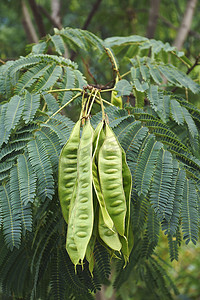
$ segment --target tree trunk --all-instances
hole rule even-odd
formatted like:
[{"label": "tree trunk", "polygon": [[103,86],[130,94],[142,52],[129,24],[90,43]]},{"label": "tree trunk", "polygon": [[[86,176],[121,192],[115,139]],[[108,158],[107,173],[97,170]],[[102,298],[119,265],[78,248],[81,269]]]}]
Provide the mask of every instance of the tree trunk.
[{"label": "tree trunk", "polygon": [[23,18],[22,23],[27,36],[29,43],[37,43],[38,41],[38,37],[32,22],[31,19],[28,9],[25,3],[26,2],[22,0],[21,5],[22,3],[22,8]]},{"label": "tree trunk", "polygon": [[161,0],[151,0],[150,2],[150,6],[149,17],[147,29],[146,36],[148,38],[153,38],[155,33],[158,19],[159,13],[159,9]]},{"label": "tree trunk", "polygon": [[40,38],[44,37],[46,34],[45,28],[43,22],[42,17],[39,10],[37,5],[35,1],[36,0],[29,0],[29,4],[31,9],[32,10],[35,21],[38,28],[38,30]]},{"label": "tree trunk", "polygon": [[60,0],[51,0],[51,9],[52,13],[51,16],[58,28],[61,29],[62,27],[61,18],[60,14],[61,6]]},{"label": "tree trunk", "polygon": [[185,12],[182,22],[178,30],[177,35],[173,44],[175,46],[176,46],[179,51],[182,47],[185,40],[186,39],[189,32],[191,26],[192,20],[197,2],[197,0],[188,0],[187,6]]}]

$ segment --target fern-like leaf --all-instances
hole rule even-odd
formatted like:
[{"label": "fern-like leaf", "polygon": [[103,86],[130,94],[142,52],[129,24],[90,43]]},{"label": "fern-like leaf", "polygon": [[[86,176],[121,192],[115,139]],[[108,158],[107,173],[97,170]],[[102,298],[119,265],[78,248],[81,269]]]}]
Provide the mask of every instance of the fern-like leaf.
[{"label": "fern-like leaf", "polygon": [[36,175],[26,155],[23,154],[19,156],[17,160],[17,168],[19,180],[19,184],[20,196],[22,202],[25,207],[28,203],[32,203],[34,201],[36,188]]},{"label": "fern-like leaf", "polygon": [[65,52],[65,47],[63,41],[63,40],[60,35],[52,35],[54,36],[50,36],[50,38],[55,48],[55,50],[59,55],[63,55]]},{"label": "fern-like leaf", "polygon": [[22,115],[24,120],[26,124],[33,120],[34,117],[36,112],[39,107],[40,103],[40,95],[38,94],[32,94],[27,91],[26,91],[24,95],[24,108],[23,113]]},{"label": "fern-like leaf", "polygon": [[184,121],[184,116],[182,110],[182,108],[178,101],[177,101],[173,99],[170,102],[171,105],[170,106],[172,119],[178,124],[183,125]]},{"label": "fern-like leaf", "polygon": [[69,118],[59,115],[52,118],[50,119],[48,123],[41,124],[41,128],[46,127],[50,129],[57,134],[58,137],[61,145],[65,144],[67,140],[74,125],[74,122],[69,119]]},{"label": "fern-like leaf", "polygon": [[53,86],[60,77],[62,72],[62,70],[61,66],[54,64],[53,64],[46,71],[43,77],[41,77],[36,85],[35,84],[34,90],[38,92],[47,90],[48,89]]},{"label": "fern-like leaf", "polygon": [[191,179],[186,179],[183,192],[183,200],[181,209],[182,223],[183,238],[187,245],[191,240],[195,245],[198,239],[198,220],[197,199],[197,193],[195,187],[195,185]]},{"label": "fern-like leaf", "polygon": [[51,66],[46,63],[42,62],[42,63],[37,64],[32,67],[22,75],[17,84],[15,88],[15,92],[19,94],[21,92],[25,89],[27,89],[33,85],[40,77],[44,75]]},{"label": "fern-like leaf", "polygon": [[11,201],[13,204],[13,211],[16,211],[19,216],[17,217],[22,220],[21,221],[20,223],[21,223],[20,227],[22,226],[24,230],[24,234],[27,231],[31,231],[32,229],[32,213],[30,203],[24,203],[22,199],[20,187],[19,182],[20,182],[19,173],[19,167],[15,166],[11,169],[10,176],[10,187]]},{"label": "fern-like leaf", "polygon": [[172,212],[172,206],[167,207],[169,197],[170,195],[172,184],[173,167],[172,160],[172,156],[170,152],[161,149],[159,153],[159,154],[155,171],[150,192],[150,202],[151,202],[156,213],[159,219],[162,220],[171,216]]},{"label": "fern-like leaf", "polygon": [[148,192],[152,178],[155,167],[158,154],[160,149],[161,149],[162,145],[161,143],[155,141],[154,137],[153,137],[148,140],[148,142],[145,146],[144,150],[138,162],[135,173],[135,177],[136,189],[139,195],[141,195],[141,193],[145,197]]},{"label": "fern-like leaf", "polygon": [[95,244],[94,252],[94,256],[96,264],[95,268],[96,268],[98,272],[98,276],[99,276],[102,283],[107,281],[109,277],[111,272],[111,269],[109,255],[107,251],[103,246],[98,243]]},{"label": "fern-like leaf", "polygon": [[32,166],[37,176],[37,180],[38,182],[37,186],[37,190],[38,196],[44,201],[46,197],[47,198],[52,199],[52,197],[54,193],[54,182],[52,174],[52,169],[51,165],[45,146],[41,140],[39,140],[36,136],[35,140],[31,141],[27,144],[30,160]]},{"label": "fern-like leaf", "polygon": [[178,243],[176,239],[176,236],[174,236],[168,235],[168,244],[170,257],[171,261],[175,260],[178,261]]},{"label": "fern-like leaf", "polygon": [[9,131],[15,127],[19,121],[21,117],[23,110],[24,106],[24,102],[22,98],[20,96],[16,95],[15,94],[10,100],[7,106],[7,109],[5,119],[5,126],[7,131]]},{"label": "fern-like leaf", "polygon": [[81,281],[77,274],[75,274],[74,266],[71,261],[66,250],[65,249],[61,249],[60,252],[61,259],[60,263],[60,267],[65,280],[73,290],[81,294],[87,293],[87,289],[85,285]]},{"label": "fern-like leaf", "polygon": [[[180,211],[183,198],[183,189],[185,181],[185,171],[180,169],[175,166],[173,168],[173,177],[172,181],[173,185],[170,195],[169,200],[170,203],[173,203],[173,206],[171,218],[168,221],[167,219],[163,220],[162,225],[162,230],[164,230],[165,234],[171,235],[171,236],[175,234],[177,230],[179,222],[180,216]],[[175,164],[174,160],[172,164]]]},{"label": "fern-like leaf", "polygon": [[42,140],[44,144],[48,155],[51,162],[51,164],[53,168],[53,170],[57,170],[58,165],[58,161],[60,153],[60,149],[61,149],[58,136],[51,130],[47,127],[43,127],[41,130],[36,133],[36,135],[40,137]]},{"label": "fern-like leaf", "polygon": [[198,130],[195,123],[187,109],[184,107],[182,107],[182,111],[187,125],[188,127],[189,132],[191,139],[191,145],[196,152],[197,154],[199,151],[199,135]]},{"label": "fern-like leaf", "polygon": [[158,69],[153,65],[149,62],[147,62],[147,65],[149,69],[149,72],[152,78],[155,82],[156,83],[159,85],[163,82],[163,78],[162,78]]},{"label": "fern-like leaf", "polygon": [[147,229],[147,233],[148,239],[150,242],[150,243],[154,244],[154,248],[157,245],[159,237],[160,229],[160,224],[158,219],[152,207],[150,205],[148,208],[148,212]]},{"label": "fern-like leaf", "polygon": [[[62,81],[60,85],[60,89],[67,89],[74,88],[75,86],[75,74],[74,70],[71,69],[73,68],[65,67],[64,68],[64,75],[62,79]],[[69,101],[72,97],[73,93],[72,91],[67,91],[65,92],[60,92],[58,96],[58,101],[63,105]]]},{"label": "fern-like leaf", "polygon": [[5,126],[5,122],[7,107],[8,104],[7,103],[5,104],[0,106],[0,147],[1,147],[3,143],[7,143],[11,132],[10,130],[8,131]]},{"label": "fern-like leaf", "polygon": [[20,216],[18,210],[17,203],[13,202],[10,196],[10,189],[8,184],[0,186],[0,202],[2,210],[3,226],[3,231],[5,239],[5,241],[8,247],[12,250],[14,247],[19,248],[21,241],[21,223]]},{"label": "fern-like leaf", "polygon": [[50,280],[51,291],[55,300],[63,300],[64,298],[65,286],[60,268],[59,261],[59,253],[58,248],[55,252],[51,262],[51,282]]},{"label": "fern-like leaf", "polygon": [[42,97],[43,96],[45,102],[46,102],[48,109],[48,111],[53,113],[57,111],[59,108],[59,104],[55,97],[52,94],[48,93],[42,93]]}]

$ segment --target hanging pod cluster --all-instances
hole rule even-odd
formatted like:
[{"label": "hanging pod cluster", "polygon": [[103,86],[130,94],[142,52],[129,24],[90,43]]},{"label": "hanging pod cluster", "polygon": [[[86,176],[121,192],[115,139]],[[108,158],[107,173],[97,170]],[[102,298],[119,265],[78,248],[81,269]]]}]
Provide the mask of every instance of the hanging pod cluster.
[{"label": "hanging pod cluster", "polygon": [[126,264],[133,245],[133,240],[132,231],[130,228],[130,212],[131,174],[127,164],[125,154],[112,130],[106,122],[105,119],[99,123],[95,131],[93,129],[88,118],[85,122],[80,138],[81,119],[76,123],[73,129],[69,139],[61,151],[59,162],[58,189],[60,202],[64,219],[68,225],[66,243],[66,249],[74,265],[83,264],[85,257],[89,264],[90,271],[92,272],[94,264],[94,259],[93,252],[96,239],[109,250],[112,256],[115,252],[122,253]]}]

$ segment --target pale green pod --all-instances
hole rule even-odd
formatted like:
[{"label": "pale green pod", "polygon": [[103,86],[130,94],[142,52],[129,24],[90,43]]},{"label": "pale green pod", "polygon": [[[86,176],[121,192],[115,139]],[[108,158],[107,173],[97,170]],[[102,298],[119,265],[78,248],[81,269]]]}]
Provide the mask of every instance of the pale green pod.
[{"label": "pale green pod", "polygon": [[93,145],[95,146],[95,147],[93,155],[92,172],[93,178],[93,184],[94,188],[98,201],[104,222],[109,229],[112,230],[113,230],[114,223],[108,213],[105,202],[100,185],[100,183],[98,171],[97,169],[99,149],[100,149],[104,141],[105,137],[105,135],[103,131],[103,122],[99,123],[94,133]]},{"label": "pale green pod", "polygon": [[67,223],[68,223],[69,215],[69,209],[73,191],[77,176],[77,153],[80,141],[80,119],[75,125],[67,142],[64,146],[61,152],[59,160],[58,173],[58,193],[62,211],[63,216],[66,222]]},{"label": "pale green pod", "polygon": [[76,198],[76,204],[74,232],[74,238],[82,264],[85,256],[87,247],[92,234],[94,217],[93,205],[92,182],[92,149],[93,133],[93,129],[91,125],[89,119],[84,127],[82,134],[78,151],[78,159],[77,163],[78,171],[78,182]]},{"label": "pale green pod", "polygon": [[[95,218],[94,219],[94,224],[92,234],[86,250],[86,260],[88,261],[89,265],[89,270],[91,274],[92,278],[93,276],[93,272],[95,260],[94,259],[94,250],[95,244],[97,237],[98,230],[97,225],[98,221],[97,217]],[[96,196],[93,190],[93,196],[94,202],[93,200],[94,206],[94,215],[97,216],[98,214],[98,208]]]},{"label": "pale green pod", "polygon": [[122,246],[120,242],[118,234],[116,230],[110,230],[106,225],[104,222],[101,209],[100,211],[99,209],[99,218],[98,229],[99,235],[103,242],[111,249],[115,251],[120,251]]},{"label": "pale green pod", "polygon": [[133,246],[133,235],[130,223],[130,210],[131,198],[132,180],[132,176],[129,168],[126,161],[126,156],[124,151],[121,147],[122,153],[122,171],[123,181],[123,185],[126,201],[126,205],[127,209],[125,221],[125,238],[122,238],[121,242],[122,244],[122,253],[124,256],[125,262],[125,266],[128,261],[129,257],[129,256]]},{"label": "pale green pod", "polygon": [[67,230],[66,245],[66,249],[68,253],[71,260],[75,266],[76,269],[76,266],[79,262],[80,258],[77,247],[75,243],[74,236],[75,215],[76,209],[76,202],[77,184],[78,183],[76,179],[76,181],[71,199],[70,207],[69,212],[69,221]]},{"label": "pale green pod", "polygon": [[123,186],[122,167],[122,151],[120,146],[113,132],[110,127],[106,123],[106,137],[104,143],[99,151],[98,164],[100,183],[107,210],[114,223],[114,225],[118,233],[123,237],[125,233],[125,219],[127,210],[126,203],[125,195]]}]

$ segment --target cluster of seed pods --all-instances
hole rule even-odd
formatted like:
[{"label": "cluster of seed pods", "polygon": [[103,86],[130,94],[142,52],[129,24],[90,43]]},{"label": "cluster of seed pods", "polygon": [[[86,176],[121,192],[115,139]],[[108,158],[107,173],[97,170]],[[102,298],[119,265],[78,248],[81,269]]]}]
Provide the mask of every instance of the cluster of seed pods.
[{"label": "cluster of seed pods", "polygon": [[106,247],[112,256],[116,252],[123,255],[125,263],[127,263],[133,244],[132,230],[130,228],[130,200],[132,179],[130,171],[126,161],[126,156],[110,126],[104,120],[99,123],[95,130],[92,127],[88,118],[85,123],[80,137],[81,120],[75,124],[69,139],[61,151],[59,162],[58,185],[58,190],[60,202],[64,219],[68,225],[66,241],[66,249],[74,265],[83,264],[85,258],[89,263],[91,273],[94,266],[94,257],[93,253],[96,240]]}]

